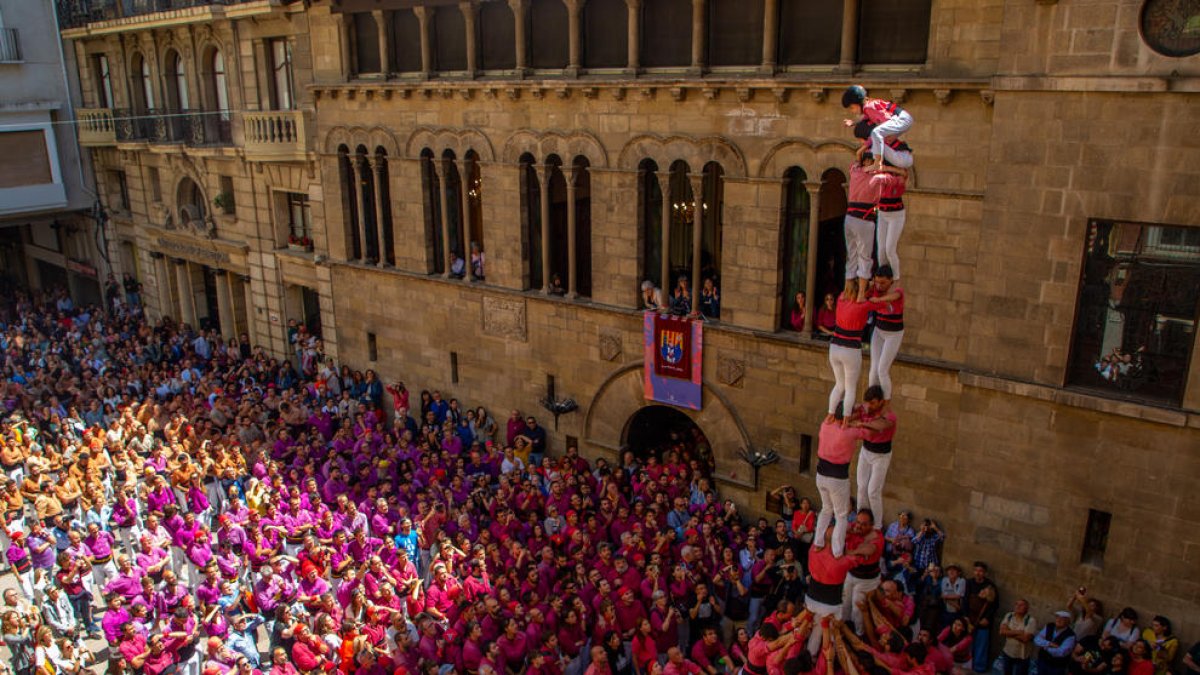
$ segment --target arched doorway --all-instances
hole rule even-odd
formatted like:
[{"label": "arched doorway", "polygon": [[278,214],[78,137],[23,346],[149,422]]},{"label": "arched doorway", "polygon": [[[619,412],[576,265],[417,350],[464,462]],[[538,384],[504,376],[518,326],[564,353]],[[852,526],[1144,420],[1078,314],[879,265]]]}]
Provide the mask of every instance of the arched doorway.
[{"label": "arched doorway", "polygon": [[[634,452],[635,456],[642,459],[653,456],[660,458],[666,450],[682,446],[693,447],[705,436],[696,423],[682,411],[672,407],[660,405],[649,405],[639,409],[628,419],[623,435],[623,445]],[[704,446],[709,445],[705,439]]]}]

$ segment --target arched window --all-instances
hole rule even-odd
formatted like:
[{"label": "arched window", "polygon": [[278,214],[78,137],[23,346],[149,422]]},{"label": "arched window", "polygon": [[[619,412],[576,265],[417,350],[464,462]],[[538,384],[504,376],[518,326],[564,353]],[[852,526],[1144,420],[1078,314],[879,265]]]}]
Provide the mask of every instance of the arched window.
[{"label": "arched window", "polygon": [[696,281],[692,276],[693,228],[696,219],[694,195],[689,177],[690,170],[688,164],[680,159],[671,164],[668,196],[671,204],[671,219],[666,253],[668,257],[669,277],[665,282],[664,294],[674,290],[682,276],[689,277],[689,287],[693,288]]},{"label": "arched window", "polygon": [[362,243],[359,237],[359,221],[357,195],[355,184],[355,176],[352,157],[347,145],[340,145],[337,152],[338,164],[339,182],[341,189],[343,220],[345,228],[346,248],[349,259],[361,259]]},{"label": "arched window", "polygon": [[149,62],[140,54],[135,54],[131,64],[131,70],[133,81],[132,89],[134,108],[139,112],[147,112],[155,108],[155,103]]},{"label": "arched window", "polygon": [[561,157],[552,154],[547,159],[543,170],[550,171],[547,198],[549,202],[549,279],[551,292],[557,294],[565,294],[568,282],[568,238],[567,217],[568,203],[565,177],[562,169],[563,163]]},{"label": "arched window", "polygon": [[662,233],[662,217],[664,196],[660,187],[657,164],[653,160],[645,159],[639,165],[638,171],[640,212],[641,268],[641,280],[650,281],[658,288],[663,289],[661,270],[663,250]]},{"label": "arched window", "polygon": [[570,180],[574,181],[575,241],[576,273],[572,287],[579,297],[591,297],[592,289],[590,176],[590,164],[586,157],[578,156],[573,160]]},{"label": "arched window", "polygon": [[359,12],[351,15],[352,19],[354,43],[354,62],[356,74],[371,74],[380,73],[382,69],[382,63],[379,38],[379,27],[372,12]]},{"label": "arched window", "polygon": [[541,246],[541,204],[539,176],[534,157],[528,152],[520,156],[521,174],[521,211],[523,223],[523,244],[527,271],[525,289],[540,289],[543,285],[542,253]]},{"label": "arched window", "polygon": [[628,7],[625,0],[588,0],[583,7],[583,66],[587,68],[625,68],[628,64]]},{"label": "arched window", "polygon": [[421,31],[420,22],[412,8],[399,8],[392,11],[392,68],[399,73],[413,73],[422,71],[421,50]]},{"label": "arched window", "polygon": [[465,216],[469,271],[473,279],[483,280],[482,254],[484,250],[484,235],[482,223],[482,182],[478,154],[473,150],[468,150],[464,158],[464,176],[466,191],[465,207],[467,212]]},{"label": "arched window", "polygon": [[167,108],[175,113],[190,109],[188,91],[188,86],[184,61],[180,53],[173,50],[168,54],[166,62],[168,74],[166,81],[167,87]]},{"label": "arched window", "polygon": [[817,247],[816,291],[818,296],[814,298],[815,307],[819,307],[824,294],[832,294],[836,298],[843,286],[846,255],[843,223],[847,204],[846,185],[847,179],[845,174],[837,169],[828,169],[822,174],[819,201],[819,233]]},{"label": "arched window", "polygon": [[374,169],[376,209],[380,216],[378,241],[382,249],[378,256],[378,261],[381,266],[395,264],[395,243],[390,204],[389,167],[387,153],[383,147],[376,147],[374,157]]},{"label": "arched window", "polygon": [[458,7],[452,5],[432,7],[432,32],[434,39],[435,71],[467,71],[465,18]]},{"label": "arched window", "polygon": [[446,248],[450,254],[450,276],[457,278],[465,277],[465,243],[463,239],[463,189],[461,176],[454,152],[448,149],[443,152],[442,158],[445,205],[444,216],[447,220],[445,233],[447,237]]},{"label": "arched window", "polygon": [[227,122],[229,118],[229,107],[227,76],[222,52],[218,49],[214,49],[209,60],[211,71],[212,102],[215,109],[220,112],[220,119]]},{"label": "arched window", "polygon": [[425,224],[425,231],[427,266],[427,273],[440,274],[445,273],[444,258],[444,249],[441,228],[441,214],[440,183],[432,150],[426,148],[421,151],[421,163]]},{"label": "arched window", "polygon": [[715,286],[720,287],[720,277],[722,242],[723,206],[723,169],[718,162],[709,162],[703,168],[701,213],[703,228],[701,234],[701,255],[699,263],[700,276],[695,285],[698,293],[706,280],[711,280]]},{"label": "arched window", "polygon": [[365,146],[360,145],[356,149],[355,161],[357,186],[361,194],[360,200],[360,219],[362,224],[359,231],[363,244],[360,259],[367,262],[377,262],[379,258],[378,235],[378,225],[375,207],[376,193],[369,153]]},{"label": "arched window", "polygon": [[[798,294],[807,293],[808,252],[809,248],[810,197],[806,184],[806,173],[802,168],[794,166],[787,169],[784,175],[781,231],[780,266],[781,271],[780,292],[781,302],[780,329],[799,331],[803,329],[803,319],[806,311],[808,297],[797,298]],[[801,312],[793,316],[793,311],[798,301]]]}]

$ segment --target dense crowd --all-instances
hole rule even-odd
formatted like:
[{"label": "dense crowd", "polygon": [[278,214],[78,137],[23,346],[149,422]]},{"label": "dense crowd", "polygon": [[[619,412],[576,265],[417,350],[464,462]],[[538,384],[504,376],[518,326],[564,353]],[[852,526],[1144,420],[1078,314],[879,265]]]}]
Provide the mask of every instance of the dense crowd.
[{"label": "dense crowd", "polygon": [[[805,603],[813,561],[830,549],[813,546],[814,506],[789,488],[778,490],[779,519],[747,519],[713,488],[711,450],[698,430],[642,455],[627,452],[619,464],[582,458],[575,447],[548,454],[546,430],[514,409],[506,422],[430,391],[411,399],[403,384],[384,385],[371,371],[336,370],[323,356],[319,338],[293,326],[294,359],[278,360],[243,339],[225,342],[209,331],[143,319],[135,296],[111,299],[109,311],[75,307],[64,294],[50,297],[8,289],[1,304],[4,420],[0,444],[4,558],[18,584],[3,595],[2,631],[15,675],[97,672],[173,675],[476,673],[487,674],[812,673],[854,668],[859,673],[985,671],[998,599],[982,562],[965,577],[957,566],[940,567],[941,530],[929,519],[915,527],[908,513],[876,531],[869,510],[856,513],[843,560],[868,561],[857,541],[882,536],[877,567],[884,580],[840,621],[824,622],[822,640]],[[1075,640],[1038,628],[1020,604],[999,622],[1006,672],[1024,673],[1038,645],[1038,674],[1109,675],[1165,673],[1178,647],[1163,616],[1143,634],[1127,611],[1106,623],[1100,605],[1080,588],[1067,614]]]}]

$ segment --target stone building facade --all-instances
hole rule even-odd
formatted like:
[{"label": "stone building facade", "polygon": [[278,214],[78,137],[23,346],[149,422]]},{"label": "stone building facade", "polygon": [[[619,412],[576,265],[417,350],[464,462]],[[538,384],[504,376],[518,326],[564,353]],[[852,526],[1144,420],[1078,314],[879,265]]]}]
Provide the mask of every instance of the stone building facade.
[{"label": "stone building facade", "polygon": [[[1019,593],[1045,611],[1082,583],[1110,604],[1170,615],[1183,636],[1200,634],[1200,508],[1188,494],[1200,471],[1200,384],[1194,291],[1155,314],[1164,354],[1152,384],[1116,388],[1078,374],[1099,357],[1080,323],[1096,250],[1113,250],[1127,270],[1150,268],[1156,250],[1185,290],[1192,283],[1200,218],[1199,150],[1190,131],[1199,122],[1200,57],[1159,54],[1189,47],[1134,0],[848,0],[833,11],[790,0],[523,0],[477,2],[320,0],[302,5],[260,0],[84,24],[64,32],[84,65],[107,53],[115,89],[131,86],[141,52],[160,70],[175,48],[202,74],[209,44],[229,55],[230,141],[214,144],[107,138],[90,142],[101,181],[109,170],[131,174],[130,207],[117,232],[136,249],[154,311],[199,319],[203,268],[226,270],[233,326],[282,355],[285,319],[306,317],[291,288],[309,289],[333,358],[491,409],[536,414],[549,389],[579,401],[579,410],[551,423],[553,449],[575,441],[586,455],[616,457],[649,404],[643,397],[641,281],[672,287],[681,274],[720,283],[721,317],[705,326],[703,409],[685,413],[711,440],[721,492],[760,513],[768,490],[787,482],[814,496],[815,438],[832,382],[825,343],[809,337],[820,295],[837,285],[845,174],[855,152],[838,98],[850,81],[900,103],[918,120],[906,139],[917,150],[900,253],[908,302],[904,347],[892,373],[900,431],[885,495],[889,510],[912,509],[943,524],[949,561],[989,560],[1007,604]],[[296,136],[253,136],[254,122],[272,113],[271,39],[291,47]],[[314,250],[287,251],[287,195],[307,194]],[[208,199],[231,191],[235,208],[191,227],[188,207],[185,177]],[[736,454],[741,448],[773,448],[782,460],[755,473]],[[808,293],[805,331],[783,330],[796,289]],[[87,90],[96,75],[83,69],[85,108],[105,109]],[[1145,233],[1149,240],[1123,248],[1118,232]],[[109,107],[138,107],[135,95]],[[190,100],[206,100],[199,82]]]}]

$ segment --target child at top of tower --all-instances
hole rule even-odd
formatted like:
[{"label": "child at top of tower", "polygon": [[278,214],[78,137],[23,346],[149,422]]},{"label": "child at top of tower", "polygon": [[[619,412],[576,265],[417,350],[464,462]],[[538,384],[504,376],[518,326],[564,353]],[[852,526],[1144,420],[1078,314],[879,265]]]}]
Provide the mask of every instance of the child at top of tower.
[{"label": "child at top of tower", "polygon": [[860,123],[865,122],[872,126],[869,136],[870,146],[868,150],[875,159],[877,169],[882,167],[884,159],[898,167],[907,168],[912,165],[912,155],[907,145],[901,142],[898,137],[910,129],[913,122],[911,114],[899,107],[896,103],[881,99],[868,97],[867,90],[859,85],[852,85],[843,93],[842,102],[843,106],[859,119],[844,119],[844,124],[848,127],[856,127],[856,132],[861,128]]}]

